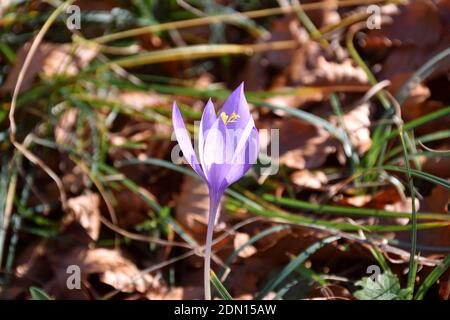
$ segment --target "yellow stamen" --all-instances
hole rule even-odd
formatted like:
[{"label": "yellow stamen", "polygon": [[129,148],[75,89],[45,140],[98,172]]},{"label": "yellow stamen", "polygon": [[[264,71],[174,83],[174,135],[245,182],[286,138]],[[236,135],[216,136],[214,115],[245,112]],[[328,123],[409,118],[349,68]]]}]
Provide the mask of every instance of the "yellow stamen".
[{"label": "yellow stamen", "polygon": [[233,123],[237,121],[238,118],[240,118],[240,115],[239,115],[234,112],[229,116],[224,112],[222,112],[220,116],[221,116],[221,118],[224,123],[225,124],[229,123]]}]

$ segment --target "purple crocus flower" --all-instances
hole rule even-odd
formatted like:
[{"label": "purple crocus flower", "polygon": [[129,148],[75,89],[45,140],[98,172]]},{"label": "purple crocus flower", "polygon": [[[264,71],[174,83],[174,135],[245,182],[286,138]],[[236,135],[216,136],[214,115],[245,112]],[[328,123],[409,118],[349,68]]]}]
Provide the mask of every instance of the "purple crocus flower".
[{"label": "purple crocus flower", "polygon": [[181,114],[175,102],[173,106],[172,120],[176,137],[185,158],[194,170],[208,185],[210,197],[210,206],[204,260],[205,299],[211,300],[210,281],[210,264],[211,248],[214,225],[221,198],[226,188],[239,179],[247,172],[256,161],[259,151],[258,132],[250,113],[248,104],[244,95],[244,87],[243,82],[228,98],[217,116],[211,99],[206,103],[200,123],[198,143],[198,158],[193,148],[189,134],[185,127]]}]

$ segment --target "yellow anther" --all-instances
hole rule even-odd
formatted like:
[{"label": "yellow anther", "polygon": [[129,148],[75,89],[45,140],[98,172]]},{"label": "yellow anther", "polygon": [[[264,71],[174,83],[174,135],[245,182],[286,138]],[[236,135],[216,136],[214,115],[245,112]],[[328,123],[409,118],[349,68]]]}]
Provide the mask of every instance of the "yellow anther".
[{"label": "yellow anther", "polygon": [[224,123],[224,124],[236,122],[239,117],[240,119],[240,115],[239,115],[234,112],[229,116],[224,112],[222,112],[220,116],[221,116],[221,118]]}]

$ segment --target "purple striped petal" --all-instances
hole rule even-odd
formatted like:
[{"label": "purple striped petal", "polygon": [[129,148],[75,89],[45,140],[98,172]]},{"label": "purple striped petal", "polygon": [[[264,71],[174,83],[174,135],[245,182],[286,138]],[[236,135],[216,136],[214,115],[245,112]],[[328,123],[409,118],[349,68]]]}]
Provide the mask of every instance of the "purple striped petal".
[{"label": "purple striped petal", "polygon": [[229,169],[225,178],[224,185],[221,187],[226,188],[233,183],[239,179],[256,163],[259,152],[259,138],[257,129],[254,126],[245,141],[245,144],[242,149],[236,152],[233,158],[233,162]]},{"label": "purple striped petal", "polygon": [[186,160],[191,166],[197,174],[206,180],[205,176],[195,154],[188,131],[187,131],[183,120],[180,112],[177,106],[176,102],[173,103],[172,117],[172,121],[176,138]]},{"label": "purple striped petal", "polygon": [[207,178],[207,171],[205,170],[203,157],[204,153],[204,148],[206,137],[208,132],[211,128],[216,120],[216,115],[213,103],[210,98],[204,108],[200,124],[198,146],[200,161],[205,175]]},{"label": "purple striped petal", "polygon": [[226,127],[219,116],[214,122],[207,135],[204,143],[203,162],[203,166],[206,177],[207,175],[208,184],[213,190],[218,191],[224,179],[227,170],[226,155],[230,148],[226,143]]}]

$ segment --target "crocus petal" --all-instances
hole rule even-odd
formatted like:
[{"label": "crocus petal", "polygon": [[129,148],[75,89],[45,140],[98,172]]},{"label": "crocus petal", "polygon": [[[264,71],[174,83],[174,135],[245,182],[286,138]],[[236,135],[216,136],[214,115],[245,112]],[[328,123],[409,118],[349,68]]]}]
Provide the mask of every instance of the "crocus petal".
[{"label": "crocus petal", "polygon": [[259,138],[257,129],[254,126],[246,140],[245,145],[240,151],[233,159],[233,164],[230,166],[222,186],[220,187],[224,189],[226,188],[239,179],[256,163],[259,152]]},{"label": "crocus petal", "polygon": [[186,128],[180,112],[177,106],[176,102],[173,103],[172,117],[172,121],[174,129],[175,134],[179,145],[182,151],[184,156],[187,161],[198,175],[205,179],[205,176],[195,154],[191,141],[190,137]]},{"label": "crocus petal", "polygon": [[[259,151],[256,137],[257,133],[253,120],[250,114],[249,107],[245,98],[243,90],[243,83],[228,97],[209,131],[204,143],[203,162],[203,168],[209,184],[214,190],[224,190],[227,186],[235,181],[244,174],[256,161],[258,151],[252,152],[248,148],[253,148]],[[229,121],[227,120],[234,114],[238,116]]]},{"label": "crocus petal", "polygon": [[226,157],[227,153],[226,136],[226,127],[222,120],[218,117],[214,122],[207,135],[204,143],[203,160],[203,168],[208,181],[208,184],[213,190],[218,191],[220,186],[224,180],[227,169]]},{"label": "crocus petal", "polygon": [[218,114],[218,118],[221,118],[222,113],[229,117],[234,113],[240,117],[234,122],[230,122],[226,124],[227,129],[237,129],[241,128],[243,129],[251,117],[249,107],[244,94],[244,83],[241,83],[230,95],[225,102]]},{"label": "crocus petal", "polygon": [[206,137],[208,132],[213,125],[216,119],[215,108],[210,98],[204,108],[204,109],[200,123],[198,146],[200,162],[206,177],[207,177],[207,172],[205,171],[203,158],[204,152],[204,146]]}]

